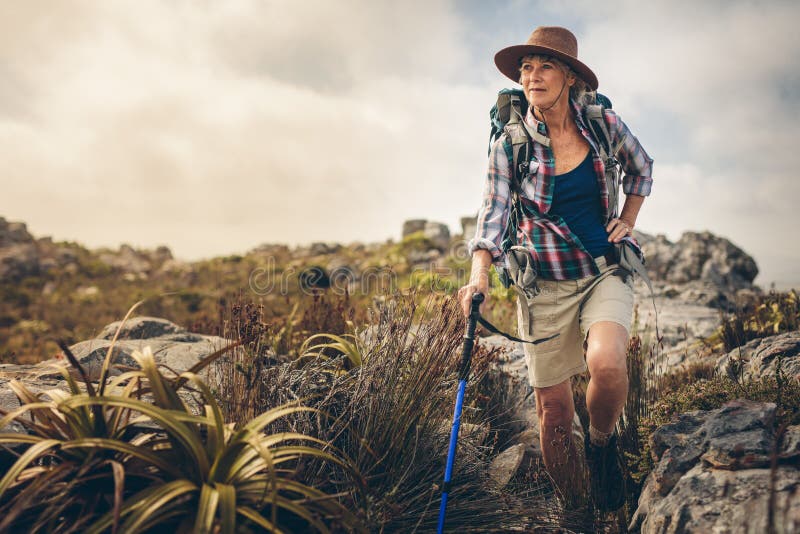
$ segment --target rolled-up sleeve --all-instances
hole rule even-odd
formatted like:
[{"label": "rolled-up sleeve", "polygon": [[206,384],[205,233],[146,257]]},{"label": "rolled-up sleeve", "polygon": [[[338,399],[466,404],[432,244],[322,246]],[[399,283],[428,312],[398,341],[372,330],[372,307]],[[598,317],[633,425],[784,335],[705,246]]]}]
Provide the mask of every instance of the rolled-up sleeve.
[{"label": "rolled-up sleeve", "polygon": [[626,124],[611,110],[606,110],[606,119],[612,130],[612,135],[615,145],[621,141],[622,143],[616,157],[621,163],[624,174],[622,182],[624,194],[647,196],[651,193],[653,160],[648,155],[637,139],[630,131]]},{"label": "rolled-up sleeve", "polygon": [[501,249],[501,245],[508,218],[510,202],[510,178],[511,174],[508,139],[504,134],[493,144],[489,156],[489,160],[481,207],[478,216],[475,236],[468,243],[469,255],[473,254],[475,250],[482,249],[488,250],[491,254],[493,264],[502,266],[504,262],[504,256]]}]

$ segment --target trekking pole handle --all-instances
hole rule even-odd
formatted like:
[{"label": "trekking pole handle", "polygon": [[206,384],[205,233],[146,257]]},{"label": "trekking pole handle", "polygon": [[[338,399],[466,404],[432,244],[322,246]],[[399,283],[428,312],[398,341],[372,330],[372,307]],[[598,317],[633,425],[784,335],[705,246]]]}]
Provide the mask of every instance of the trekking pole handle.
[{"label": "trekking pole handle", "polygon": [[470,312],[464,337],[461,366],[459,372],[459,380],[466,380],[468,376],[470,368],[470,362],[474,344],[474,339],[476,327],[480,313],[480,305],[485,300],[485,296],[481,293],[474,293],[472,296]]}]

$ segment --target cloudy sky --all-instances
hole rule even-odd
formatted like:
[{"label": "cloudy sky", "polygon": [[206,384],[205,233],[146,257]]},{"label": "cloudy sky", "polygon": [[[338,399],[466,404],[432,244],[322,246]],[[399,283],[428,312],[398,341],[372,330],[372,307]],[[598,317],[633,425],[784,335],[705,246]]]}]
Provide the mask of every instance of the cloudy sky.
[{"label": "cloudy sky", "polygon": [[169,246],[178,257],[192,259],[241,252],[265,242],[376,241],[398,236],[404,219],[424,218],[446,222],[457,232],[459,218],[477,211],[486,167],[487,114],[498,89],[510,85],[493,67],[493,54],[504,46],[522,43],[537,25],[565,25],[578,35],[581,58],[599,75],[600,87],[655,160],[654,188],[639,217],[638,228],[677,239],[684,230],[708,230],[726,237],[756,257],[762,272],[757,283],[800,284],[800,248],[795,234],[800,226],[797,135],[800,118],[800,3],[788,1],[500,1],[250,0],[190,1],[0,0],[0,217],[26,222],[33,233],[95,246]]}]

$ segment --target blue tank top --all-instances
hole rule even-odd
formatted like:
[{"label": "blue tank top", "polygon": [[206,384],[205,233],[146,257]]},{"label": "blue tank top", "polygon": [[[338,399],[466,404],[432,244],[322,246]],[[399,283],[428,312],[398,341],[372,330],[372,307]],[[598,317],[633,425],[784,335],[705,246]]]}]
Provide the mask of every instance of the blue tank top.
[{"label": "blue tank top", "polygon": [[577,235],[586,250],[594,257],[602,256],[612,247],[608,240],[608,234],[603,223],[600,199],[600,194],[590,150],[586,157],[578,167],[566,173],[555,176],[555,187],[550,212],[561,217],[573,233]]}]

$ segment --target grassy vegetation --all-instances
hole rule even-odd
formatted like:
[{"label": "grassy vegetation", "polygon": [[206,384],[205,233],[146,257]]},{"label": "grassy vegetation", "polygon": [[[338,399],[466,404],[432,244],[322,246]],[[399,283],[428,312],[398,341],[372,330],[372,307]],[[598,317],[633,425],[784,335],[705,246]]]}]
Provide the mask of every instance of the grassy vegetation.
[{"label": "grassy vegetation", "polygon": [[722,316],[720,326],[705,342],[712,350],[728,352],[746,343],[751,340],[800,329],[800,299],[795,289],[788,292],[782,293],[772,291],[753,305],[728,316]]},{"label": "grassy vegetation", "polygon": [[[427,532],[435,529],[456,386],[459,350],[465,321],[452,299],[428,298],[421,307],[413,296],[397,296],[372,310],[367,322],[340,335],[324,334],[308,338],[296,359],[274,366],[259,364],[254,345],[243,345],[223,366],[218,397],[229,420],[244,421],[267,407],[302,398],[327,418],[309,414],[289,420],[285,430],[318,436],[350,458],[367,482],[363,494],[347,493],[346,502],[364,521],[370,531],[401,532]],[[488,350],[479,345],[475,352],[462,423],[466,429],[486,429],[462,432],[459,442],[458,457],[448,513],[448,529],[469,532],[483,532],[495,529],[524,529],[535,523],[553,526],[557,511],[543,486],[529,485],[512,494],[493,487],[488,482],[489,463],[504,445],[501,397],[487,378],[490,362],[498,356],[497,350]],[[331,481],[341,478],[312,460],[305,465],[303,476],[321,490],[342,495],[343,487]],[[270,345],[262,340],[257,346]]]}]

